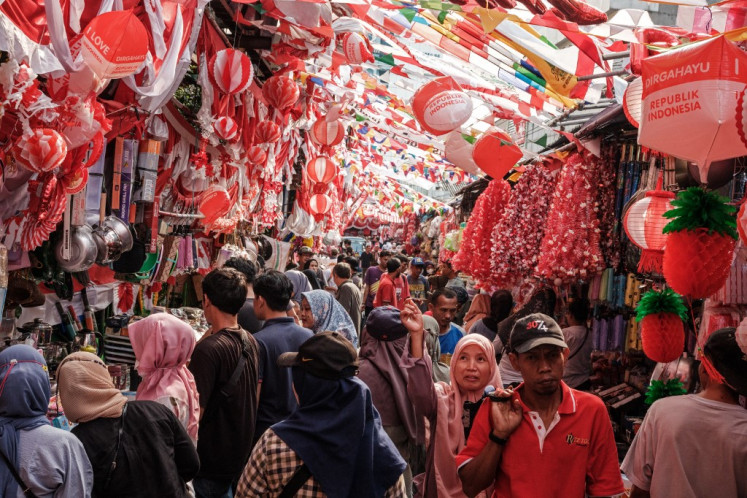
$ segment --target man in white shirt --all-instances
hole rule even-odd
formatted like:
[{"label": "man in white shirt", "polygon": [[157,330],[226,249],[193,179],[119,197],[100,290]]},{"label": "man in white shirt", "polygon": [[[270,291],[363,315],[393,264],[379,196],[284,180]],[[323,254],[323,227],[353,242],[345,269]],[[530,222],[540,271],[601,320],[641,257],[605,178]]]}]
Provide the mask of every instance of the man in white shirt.
[{"label": "man in white shirt", "polygon": [[593,341],[587,323],[590,303],[587,299],[581,298],[570,301],[566,317],[567,322],[569,326],[562,330],[570,352],[566,362],[563,378],[564,382],[574,389],[585,391],[590,390],[591,356]]}]

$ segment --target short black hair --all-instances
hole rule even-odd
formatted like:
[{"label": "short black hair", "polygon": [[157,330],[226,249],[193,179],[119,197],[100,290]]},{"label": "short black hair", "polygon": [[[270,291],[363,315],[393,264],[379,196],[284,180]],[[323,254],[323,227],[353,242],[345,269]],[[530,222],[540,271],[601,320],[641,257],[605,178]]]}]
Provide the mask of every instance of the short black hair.
[{"label": "short black hair", "polygon": [[309,258],[304,264],[303,270],[307,270],[311,268],[310,267],[311,262],[316,262],[318,266],[319,265],[319,261],[315,258]]},{"label": "short black hair", "polygon": [[235,256],[230,258],[224,263],[223,267],[236,269],[244,275],[248,284],[252,284],[257,274],[257,267],[253,262],[245,258]]},{"label": "short black hair", "polygon": [[457,299],[458,297],[456,293],[451,289],[444,287],[438,289],[432,294],[430,299],[430,303],[435,306],[438,302],[438,298],[442,296],[447,299]]},{"label": "short black hair", "polygon": [[588,320],[590,304],[587,298],[578,298],[570,301],[568,307],[568,313],[573,317],[576,322],[583,324]]},{"label": "short black hair", "polygon": [[345,241],[344,239],[344,245],[352,245],[352,241],[350,239],[346,239]]},{"label": "short black hair", "polygon": [[387,250],[383,250],[379,252],[379,258],[383,257],[387,257],[391,256],[391,252]]},{"label": "short black hair", "polygon": [[299,266],[298,264],[291,262],[286,265],[285,270],[286,271],[294,270],[298,268]]},{"label": "short black hair", "polygon": [[346,257],[344,254],[339,254],[336,258],[337,263],[339,263],[345,261]]},{"label": "short black hair", "polygon": [[490,304],[490,314],[492,318],[499,322],[508,317],[511,313],[514,304],[512,294],[508,290],[502,289],[496,291],[491,295]]},{"label": "short black hair", "polygon": [[394,273],[400,268],[401,264],[400,260],[395,257],[393,257],[387,261],[387,272],[390,273]]},{"label": "short black hair", "polygon": [[359,260],[354,257],[350,256],[349,256],[344,259],[344,262],[348,264],[351,268],[351,270],[354,270],[359,267]]},{"label": "short black hair", "polygon": [[341,263],[337,263],[333,268],[333,273],[340,278],[347,279],[351,278],[352,270],[349,264],[343,262]]},{"label": "short black hair", "polygon": [[267,303],[270,309],[274,311],[286,311],[293,292],[293,286],[289,278],[282,273],[274,270],[270,270],[257,277],[254,283],[254,294],[263,298]]},{"label": "short black hair", "polygon": [[236,315],[245,303],[248,289],[245,276],[235,268],[225,268],[216,269],[207,274],[202,282],[203,293],[209,298],[211,304],[223,312],[232,315]]}]

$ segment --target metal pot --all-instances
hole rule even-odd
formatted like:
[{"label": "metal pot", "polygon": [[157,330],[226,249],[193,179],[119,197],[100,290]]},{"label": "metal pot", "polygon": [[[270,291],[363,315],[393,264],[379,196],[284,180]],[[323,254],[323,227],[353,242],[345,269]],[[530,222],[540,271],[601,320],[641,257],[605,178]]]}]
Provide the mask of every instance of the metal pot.
[{"label": "metal pot", "polygon": [[108,216],[101,225],[94,230],[94,236],[95,242],[98,248],[98,255],[95,261],[100,264],[107,264],[119,259],[122,254],[132,249],[134,241],[132,234],[128,225],[118,218],[114,216]]},{"label": "metal pot", "polygon": [[28,322],[18,328],[18,331],[22,333],[24,341],[33,340],[33,348],[50,343],[52,340],[52,326],[48,324],[38,317],[32,322]]},{"label": "metal pot", "polygon": [[121,252],[125,252],[130,251],[133,247],[134,240],[129,225],[120,219],[114,216],[109,216],[103,221],[103,226],[115,232],[117,235],[121,244]]},{"label": "metal pot", "polygon": [[91,227],[86,225],[74,227],[71,232],[71,238],[70,259],[63,258],[64,240],[59,240],[55,249],[55,256],[60,268],[65,271],[70,272],[81,272],[87,270],[95,263],[98,253],[98,248]]}]

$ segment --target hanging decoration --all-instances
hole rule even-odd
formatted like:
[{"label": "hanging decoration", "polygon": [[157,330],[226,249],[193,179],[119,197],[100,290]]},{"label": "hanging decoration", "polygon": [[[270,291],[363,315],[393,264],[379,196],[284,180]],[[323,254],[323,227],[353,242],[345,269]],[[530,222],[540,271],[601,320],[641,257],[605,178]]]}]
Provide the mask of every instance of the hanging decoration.
[{"label": "hanging decoration", "polygon": [[68,149],[65,139],[55,130],[48,128],[37,128],[32,131],[30,136],[22,136],[16,141],[15,148],[15,155],[16,159],[22,166],[31,171],[39,173],[51,171],[60,166],[65,159]]},{"label": "hanging decoration", "polygon": [[734,213],[736,208],[727,204],[728,200],[714,192],[709,192],[697,187],[692,187],[676,195],[676,199],[670,202],[675,208],[663,214],[672,221],[664,227],[664,232],[669,234],[664,252],[663,273],[667,282],[676,292],[694,299],[706,298],[715,293],[725,282],[731,266],[737,235]]},{"label": "hanging decoration", "polygon": [[672,378],[665,382],[660,380],[652,380],[647,390],[645,402],[647,405],[651,405],[658,400],[667,397],[688,394],[679,378]]},{"label": "hanging decoration", "polygon": [[199,207],[199,211],[203,216],[201,223],[205,226],[209,226],[222,217],[226,215],[231,207],[231,201],[228,193],[225,188],[215,185],[210,187],[203,192]]},{"label": "hanging decoration", "polygon": [[473,175],[478,175],[480,171],[473,158],[474,138],[470,136],[466,136],[457,130],[450,134],[445,143],[445,155],[446,159],[456,166]]},{"label": "hanging decoration", "polygon": [[374,62],[373,51],[369,39],[363,35],[355,32],[348,32],[342,35],[342,50],[348,62],[352,64],[360,64],[364,62]]},{"label": "hanging decoration", "polygon": [[641,119],[642,109],[642,104],[641,100],[643,87],[643,78],[637,78],[628,85],[623,95],[623,108],[625,115],[628,120],[634,127],[639,128]]},{"label": "hanging decoration", "polygon": [[239,135],[239,129],[235,120],[231,117],[223,116],[216,120],[213,126],[215,132],[221,139],[229,142],[235,140]]},{"label": "hanging decoration", "polygon": [[292,78],[280,75],[274,75],[265,82],[262,88],[262,93],[269,105],[282,112],[288,111],[295,104],[299,97],[300,93],[298,86]]},{"label": "hanging decoration", "polygon": [[309,205],[311,213],[314,217],[317,222],[321,221],[324,217],[330,210],[332,207],[332,200],[330,196],[326,194],[313,194],[309,200]]},{"label": "hanging decoration", "polygon": [[643,350],[647,357],[657,362],[666,363],[676,359],[683,353],[685,342],[684,323],[687,319],[687,309],[682,300],[681,296],[670,289],[665,289],[659,292],[652,290],[643,295],[636,309],[636,320],[641,323],[641,335]]},{"label": "hanging decoration", "polygon": [[492,235],[496,227],[500,222],[510,199],[511,191],[509,183],[502,179],[493,179],[483,194],[486,198],[480,219],[477,220],[477,226],[474,232],[474,251],[471,256],[469,272],[479,283],[480,288],[484,286],[491,269],[491,261],[493,246]]},{"label": "hanging decoration", "polygon": [[229,48],[218,51],[212,56],[208,64],[208,74],[212,83],[223,93],[227,95],[239,94],[248,89],[253,79],[254,71],[250,58],[241,51]]},{"label": "hanging decoration", "polygon": [[247,152],[247,160],[250,164],[255,166],[262,165],[266,162],[267,158],[267,154],[262,147],[255,145],[249,148]]},{"label": "hanging decoration", "polygon": [[257,143],[275,143],[279,141],[281,137],[281,131],[279,126],[274,121],[266,120],[257,124],[255,134]]},{"label": "hanging decoration", "polygon": [[646,192],[646,196],[632,204],[627,210],[623,219],[623,226],[626,233],[631,242],[642,250],[637,270],[642,273],[662,273],[662,268],[664,249],[666,244],[667,236],[663,231],[664,226],[668,223],[668,219],[664,217],[664,213],[672,208],[670,201],[675,198],[675,193],[662,190],[662,176],[660,175],[657,181],[656,189]]},{"label": "hanging decoration", "polygon": [[338,145],[343,139],[345,135],[345,128],[340,121],[336,119],[332,120],[328,120],[325,118],[319,118],[314,124],[309,131],[310,138],[317,144],[327,147],[332,147]]},{"label": "hanging decoration", "polygon": [[745,89],[740,92],[737,102],[736,111],[736,116],[737,130],[740,138],[744,146],[747,147],[747,86]]},{"label": "hanging decoration", "polygon": [[145,27],[132,9],[104,13],[95,17],[84,29],[82,41],[81,52],[86,63],[100,79],[121,78],[134,74],[145,61],[148,50],[148,34]]},{"label": "hanging decoration", "polygon": [[506,132],[497,128],[493,128],[482,135],[475,143],[472,156],[474,161],[481,170],[493,178],[503,178],[511,169],[523,156],[521,149],[517,146]]},{"label": "hanging decoration", "polygon": [[435,135],[442,135],[454,130],[463,124],[470,118],[473,108],[471,99],[452,77],[439,77],[422,86],[414,95],[412,101],[412,110],[419,124],[427,131]]},{"label": "hanging decoration", "polygon": [[337,168],[330,158],[326,156],[317,156],[309,161],[306,166],[306,173],[308,177],[312,182],[325,185],[332,181],[332,179],[337,175]]}]

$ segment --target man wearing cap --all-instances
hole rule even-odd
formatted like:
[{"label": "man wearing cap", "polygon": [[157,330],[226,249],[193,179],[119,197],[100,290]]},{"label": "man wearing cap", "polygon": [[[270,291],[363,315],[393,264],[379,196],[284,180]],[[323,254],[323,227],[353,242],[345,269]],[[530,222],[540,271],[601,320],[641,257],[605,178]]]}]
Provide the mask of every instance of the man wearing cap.
[{"label": "man wearing cap", "polygon": [[410,261],[409,270],[407,281],[409,285],[410,293],[413,300],[423,312],[427,311],[427,303],[429,287],[428,282],[422,274],[425,267],[425,263],[421,257],[415,257]]},{"label": "man wearing cap", "polygon": [[278,367],[290,367],[298,408],[286,419],[267,430],[255,447],[238,485],[236,497],[276,496],[280,495],[313,498],[328,496],[371,498],[404,498],[406,494],[403,476],[406,464],[383,429],[378,411],[373,407],[370,389],[356,376],[359,365],[357,352],[348,340],[338,332],[326,331],[315,335],[302,344],[297,353],[287,353],[278,357]]},{"label": "man wearing cap", "polygon": [[518,320],[512,329],[508,344],[511,363],[522,374],[524,381],[515,391],[500,390],[496,397],[486,399],[478,411],[466,446],[456,458],[465,494],[471,497],[490,486],[494,486],[493,497],[555,497],[612,496],[621,494],[624,490],[611,423],[603,402],[596,396],[569,388],[562,380],[564,364],[569,352],[561,330],[557,323],[547,315],[535,313]]},{"label": "man wearing cap", "polygon": [[737,341],[735,328],[725,328],[713,332],[706,341],[698,371],[703,390],[699,394],[668,397],[656,401],[649,410],[622,464],[622,469],[633,484],[630,497],[704,497],[735,498],[747,496],[747,410],[738,404],[739,395],[747,396],[747,336]]}]

